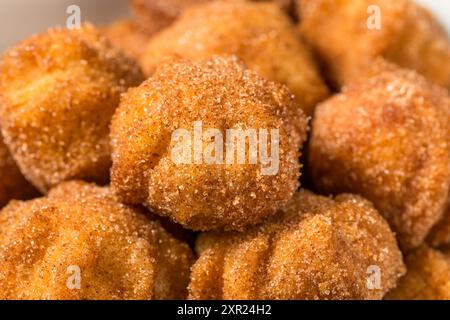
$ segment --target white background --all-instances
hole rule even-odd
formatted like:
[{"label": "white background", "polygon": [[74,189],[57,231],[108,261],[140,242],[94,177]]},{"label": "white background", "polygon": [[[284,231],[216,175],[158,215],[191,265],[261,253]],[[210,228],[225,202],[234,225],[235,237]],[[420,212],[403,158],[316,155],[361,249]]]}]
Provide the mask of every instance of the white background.
[{"label": "white background", "polygon": [[[49,27],[57,25],[64,25],[67,18],[66,9],[70,4],[76,4],[80,6],[82,10],[82,21],[91,21],[97,24],[104,24],[112,21],[115,19],[129,15],[128,0],[0,0],[0,49],[1,51],[18,41],[32,34],[40,32],[45,30]],[[429,8],[439,17],[442,24],[446,26],[450,35],[450,0],[415,0]]]}]

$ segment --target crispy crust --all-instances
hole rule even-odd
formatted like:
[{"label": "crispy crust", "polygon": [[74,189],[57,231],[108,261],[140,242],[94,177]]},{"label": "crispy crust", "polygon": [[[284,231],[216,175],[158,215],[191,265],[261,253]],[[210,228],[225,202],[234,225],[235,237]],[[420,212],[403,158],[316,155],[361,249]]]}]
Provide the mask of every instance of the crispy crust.
[{"label": "crispy crust", "polygon": [[270,80],[285,84],[296,97],[297,103],[307,115],[311,115],[316,104],[328,95],[328,91],[319,74],[314,60],[307,46],[302,42],[297,33],[294,25],[288,18],[276,5],[269,3],[255,3],[239,1],[215,1],[210,3],[190,8],[170,27],[161,32],[151,39],[141,60],[141,64],[147,75],[151,75],[162,61],[177,56],[193,60],[205,59],[217,54],[224,55],[235,55],[242,59],[249,67],[257,71]]},{"label": "crispy crust", "polygon": [[450,148],[449,144],[450,122],[450,99],[447,91],[431,84],[416,74],[379,61],[368,74],[368,78],[361,77],[361,80],[345,88],[343,93],[335,96],[319,106],[316,111],[310,144],[308,165],[316,188],[323,193],[332,193],[351,192],[360,194],[373,202],[375,206],[386,218],[396,233],[401,244],[406,249],[417,246],[422,243],[432,227],[441,219],[446,209],[450,185]]},{"label": "crispy crust", "polygon": [[129,86],[138,85],[144,78],[136,63],[123,55],[121,51],[112,46],[107,39],[99,34],[93,27],[87,25],[79,30],[70,30],[53,29],[28,39],[6,52],[0,64],[0,121],[5,141],[18,165],[28,180],[43,192],[62,181],[77,178],[103,183],[107,182],[111,162],[108,136],[110,119],[119,102],[120,96]]},{"label": "crispy crust", "polygon": [[[302,111],[296,107],[292,96],[285,87],[265,80],[256,73],[245,68],[243,64],[235,58],[213,57],[215,58],[195,63],[185,61],[162,66],[153,76],[139,87],[131,90],[125,95],[113,119],[111,130],[113,155],[112,186],[123,201],[130,203],[144,203],[151,211],[170,218],[193,230],[207,230],[221,228],[235,230],[256,223],[275,213],[280,206],[286,203],[298,187],[298,178],[300,174],[299,152],[306,137],[307,121]],[[278,129],[280,138],[279,149],[279,170],[273,175],[262,175],[260,164],[209,164],[205,163],[175,164],[172,155],[175,145],[172,135],[176,129],[186,129],[191,135],[195,121],[202,121],[205,129],[216,128],[226,137],[226,129]],[[206,140],[202,142],[204,149],[210,143]]]},{"label": "crispy crust", "polygon": [[[0,299],[185,299],[190,265],[193,261],[193,255],[188,246],[172,237],[155,221],[149,220],[141,210],[121,205],[107,188],[102,188],[82,182],[71,182],[62,184],[51,191],[47,197],[25,202],[13,201],[1,211],[0,218]],[[81,289],[72,289],[66,284],[71,274],[68,270],[68,266],[78,266],[81,271]]]},{"label": "crispy crust", "polygon": [[[396,285],[396,281],[405,271],[401,255],[394,236],[385,220],[377,212],[369,202],[360,197],[352,195],[340,195],[334,199],[317,196],[307,191],[300,191],[277,216],[243,233],[207,233],[200,235],[197,241],[197,250],[199,258],[192,268],[191,279],[189,287],[189,299],[381,299],[385,293]],[[380,289],[370,290],[367,285],[368,267],[378,266],[381,273]]]}]

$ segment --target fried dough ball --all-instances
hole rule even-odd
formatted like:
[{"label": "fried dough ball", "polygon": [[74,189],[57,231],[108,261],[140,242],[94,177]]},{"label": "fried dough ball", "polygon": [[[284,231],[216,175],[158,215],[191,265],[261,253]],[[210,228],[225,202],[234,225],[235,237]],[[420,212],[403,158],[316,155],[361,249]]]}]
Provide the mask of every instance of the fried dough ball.
[{"label": "fried dough ball", "polygon": [[308,166],[316,189],[324,194],[348,192],[360,194],[370,200],[389,222],[404,249],[413,248],[422,243],[432,227],[441,219],[447,206],[450,184],[450,99],[447,90],[431,84],[427,80],[413,72],[399,69],[392,65],[379,61],[367,76],[345,88],[342,94],[337,95],[318,106],[316,110],[309,150]]},{"label": "fried dough ball", "polygon": [[[257,223],[276,212],[280,206],[286,204],[297,188],[300,172],[299,151],[306,138],[307,119],[294,102],[293,97],[284,86],[266,80],[253,71],[246,69],[243,63],[232,57],[215,57],[204,61],[194,62],[183,61],[161,66],[153,76],[139,87],[129,90],[113,118],[111,129],[113,160],[111,175],[112,185],[115,191],[125,203],[138,204],[142,203],[153,212],[171,219],[192,230],[230,229],[235,230]],[[268,157],[261,152],[265,147]]]},{"label": "fried dough ball", "polygon": [[114,23],[108,26],[103,29],[106,35],[113,44],[122,49],[125,53],[134,58],[138,60],[141,56],[151,35],[140,27],[134,22],[129,20],[122,20]]},{"label": "fried dough ball", "polygon": [[328,91],[321,78],[308,48],[304,45],[296,32],[295,27],[276,5],[269,3],[254,3],[242,1],[216,1],[188,9],[172,26],[157,34],[151,39],[141,60],[141,64],[147,74],[151,75],[161,62],[174,56],[178,56],[193,60],[205,59],[215,55],[224,55],[233,54],[244,60],[249,67],[257,71],[270,80],[287,85],[296,98],[297,102],[307,115],[311,115],[316,104],[327,96]]},{"label": "fried dough ball", "polygon": [[400,279],[398,286],[391,292],[387,295],[387,299],[394,300],[450,300],[450,256],[444,254],[436,250],[431,249],[425,245],[424,244],[405,256],[405,261],[408,271],[406,275]]},{"label": "fried dough ball", "polygon": [[[349,194],[338,196],[334,199],[318,196],[306,191],[299,191],[279,215],[258,226],[254,227],[243,233],[223,233],[213,232],[201,234],[196,242],[199,258],[192,268],[189,295],[191,299],[381,299],[385,293],[396,285],[397,280],[405,271],[401,255],[394,236],[386,222],[366,199]],[[378,272],[380,288],[369,278],[374,271]]]},{"label": "fried dough ball", "polygon": [[0,138],[0,208],[7,204],[11,199],[27,199],[38,195],[38,191],[30,184],[26,180],[15,163],[1,137]]},{"label": "fried dough ball", "polygon": [[350,81],[363,65],[377,56],[381,56],[403,67],[416,70],[438,84],[450,88],[450,42],[445,32],[428,11],[409,0],[297,0],[298,4],[302,33],[317,52],[324,63],[326,71],[331,81],[337,86],[341,86]]},{"label": "fried dough ball", "polygon": [[[147,30],[152,33],[159,31],[173,23],[187,8],[196,5],[200,5],[207,2],[211,2],[214,0],[130,0],[132,9],[138,23]],[[258,2],[273,2],[280,6],[284,11],[294,17],[296,15],[295,4],[295,0],[252,0]],[[226,0],[229,1],[238,1],[236,0]]]},{"label": "fried dough ball", "polygon": [[139,210],[120,204],[108,188],[102,188],[82,182],[70,182],[62,184],[51,191],[47,197],[25,202],[13,201],[0,212],[0,299],[182,299],[186,297],[190,265],[193,261],[193,255],[188,246],[174,238],[162,228],[158,222],[150,220]]},{"label": "fried dough ball", "polygon": [[135,62],[125,56],[91,26],[87,25],[80,29],[74,30],[52,29],[42,34],[29,38],[6,52],[0,64],[0,119],[3,136],[15,160],[27,179],[43,192],[62,181],[78,178],[103,183],[107,182],[111,161],[108,135],[110,119],[119,103],[120,96],[128,87],[140,84],[144,77]]}]

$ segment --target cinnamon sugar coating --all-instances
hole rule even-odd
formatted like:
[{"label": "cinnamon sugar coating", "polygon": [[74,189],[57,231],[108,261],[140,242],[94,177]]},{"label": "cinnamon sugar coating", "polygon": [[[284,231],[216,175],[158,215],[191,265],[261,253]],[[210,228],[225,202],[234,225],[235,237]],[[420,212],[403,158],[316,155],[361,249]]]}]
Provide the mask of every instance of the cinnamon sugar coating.
[{"label": "cinnamon sugar coating", "polygon": [[377,57],[381,56],[403,67],[416,70],[437,84],[450,88],[450,41],[444,30],[427,10],[417,5],[414,1],[408,0],[297,0],[300,18],[300,27],[302,34],[316,51],[323,62],[329,78],[337,86],[341,86],[353,79],[355,75],[363,65]]},{"label": "cinnamon sugar coating", "polygon": [[[188,246],[174,238],[162,228],[158,222],[151,220],[140,210],[120,204],[108,188],[102,188],[82,182],[68,182],[60,185],[51,191],[47,197],[25,202],[13,201],[1,211],[0,218],[0,299],[185,299],[190,266],[193,261],[193,255]],[[76,281],[74,276],[79,276],[79,287]]]},{"label": "cinnamon sugar coating", "polygon": [[393,291],[388,294],[386,298],[390,300],[450,300],[450,255],[433,249],[425,245],[424,244],[405,256],[405,261],[408,271],[406,275],[400,279],[398,285]]},{"label": "cinnamon sugar coating", "polygon": [[[208,60],[194,63],[185,61],[161,66],[150,79],[137,88],[129,90],[113,118],[111,129],[113,160],[111,176],[112,186],[121,199],[127,203],[138,204],[142,203],[155,213],[168,217],[190,229],[197,230],[226,229],[236,230],[258,222],[273,214],[290,199],[297,188],[300,174],[299,152],[306,137],[307,121],[301,109],[296,105],[292,96],[285,87],[264,79],[255,72],[247,69],[237,58],[214,57]],[[225,151],[222,163],[216,162],[210,163],[205,160],[179,163],[173,156],[178,140],[172,138],[177,129],[186,130],[192,137],[195,133],[194,124],[201,120],[205,132],[210,129],[218,131],[225,139],[228,129],[279,131],[279,143],[270,146],[267,151],[273,155],[275,146],[279,151],[279,169],[270,174],[262,174],[260,156],[256,164],[249,162],[249,139],[245,145],[245,162],[239,163],[234,155],[232,163],[225,161]],[[218,138],[202,138],[199,143],[204,157],[212,142],[217,142]],[[195,152],[189,145],[189,155]],[[264,144],[260,137],[260,145]]]},{"label": "cinnamon sugar coating", "polygon": [[213,1],[213,2],[189,8],[183,14],[173,25],[154,36],[150,41],[141,60],[141,64],[146,74],[151,75],[163,60],[168,60],[172,57],[177,56],[192,60],[196,60],[208,58],[214,55],[236,55],[241,59],[252,69],[257,71],[267,79],[287,85],[296,98],[297,103],[307,115],[311,115],[316,104],[327,96],[328,90],[322,80],[308,47],[303,43],[295,29],[294,25],[278,6],[271,3],[255,3],[243,1]]},{"label": "cinnamon sugar coating", "polygon": [[5,141],[18,165],[28,180],[43,192],[62,181],[77,178],[95,181],[101,183],[107,182],[111,162],[108,136],[110,119],[119,102],[120,96],[130,86],[138,85],[143,79],[143,75],[135,62],[125,56],[91,26],[87,25],[78,30],[51,29],[44,33],[27,39],[6,52],[0,63],[0,121]]},{"label": "cinnamon sugar coating", "polygon": [[[201,234],[197,241],[197,250],[199,257],[192,269],[189,291],[189,299],[381,299],[385,293],[396,285],[397,280],[405,271],[401,255],[394,236],[386,222],[368,201],[358,196],[348,194],[339,196],[334,199],[314,195],[308,191],[300,191],[277,216],[243,233],[223,233],[213,232]],[[368,278],[372,269],[380,271],[380,287],[368,286]]]},{"label": "cinnamon sugar coating", "polygon": [[442,218],[447,206],[450,184],[450,98],[447,91],[430,83],[414,72],[399,69],[394,66],[379,61],[365,77],[345,88],[342,94],[337,95],[317,107],[313,125],[308,164],[316,188],[322,193],[338,194],[344,192],[350,192],[360,194],[370,200],[389,222],[404,249],[416,247],[423,242],[433,226]]}]

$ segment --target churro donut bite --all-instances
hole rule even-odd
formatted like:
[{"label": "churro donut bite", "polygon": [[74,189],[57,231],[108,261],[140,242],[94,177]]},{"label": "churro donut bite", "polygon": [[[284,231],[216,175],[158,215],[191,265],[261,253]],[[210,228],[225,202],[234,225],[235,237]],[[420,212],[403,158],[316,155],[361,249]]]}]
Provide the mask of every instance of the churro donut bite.
[{"label": "churro donut bite", "polygon": [[387,295],[387,299],[394,300],[450,300],[450,256],[426,246],[427,245],[423,245],[406,255],[405,260],[408,271],[406,275],[400,279],[397,287]]},{"label": "churro donut bite", "polygon": [[136,63],[110,44],[108,40],[88,24],[80,29],[76,30],[51,29],[46,32],[28,39],[17,45],[5,53],[0,63],[0,121],[5,142],[25,177],[43,192],[62,181],[76,178],[105,183],[108,179],[111,161],[108,135],[110,119],[119,103],[120,96],[128,87],[138,85],[144,78]]},{"label": "churro donut bite", "polygon": [[[134,15],[138,23],[147,30],[153,33],[161,30],[173,23],[187,8],[209,2],[214,0],[130,0]],[[278,5],[287,13],[294,17],[296,15],[295,4],[295,0],[251,0],[257,2],[273,2]],[[231,2],[236,0],[227,0]]]},{"label": "churro donut bite", "polygon": [[106,35],[112,43],[122,49],[125,53],[134,58],[138,60],[141,56],[151,35],[139,26],[133,21],[129,20],[120,20],[102,29]]},{"label": "churro donut bite", "polygon": [[11,199],[27,199],[38,195],[38,191],[24,178],[9,152],[1,137],[0,138],[0,208],[7,204]]},{"label": "churro donut bite", "polygon": [[287,85],[296,98],[298,105],[304,110],[307,115],[311,115],[316,103],[324,99],[327,95],[328,91],[321,78],[308,48],[304,45],[296,32],[294,24],[289,19],[277,6],[271,3],[256,3],[241,1],[215,1],[187,9],[181,17],[170,27],[157,34],[150,40],[145,52],[142,56],[141,64],[147,74],[151,75],[161,62],[174,56],[195,60],[208,58],[216,54],[221,55],[233,54],[239,57],[251,68],[257,71],[270,80]]},{"label": "churro donut bite", "polygon": [[111,174],[112,186],[122,201],[132,204],[143,204],[153,212],[171,219],[192,230],[230,229],[235,230],[257,223],[276,212],[280,206],[286,204],[297,188],[300,174],[299,151],[306,138],[307,120],[289,92],[284,86],[268,81],[246,67],[234,57],[216,57],[204,61],[194,62],[182,61],[161,66],[150,79],[137,88],[131,89],[127,92],[113,118],[111,132],[113,164]]},{"label": "churro donut bite", "polygon": [[381,56],[405,68],[414,69],[439,85],[450,87],[450,42],[445,32],[430,13],[410,0],[297,0],[301,22],[300,26],[302,34],[316,51],[323,62],[329,78],[336,86],[341,86],[351,80],[363,65],[377,56]]},{"label": "churro donut bite", "polygon": [[387,291],[395,287],[397,280],[405,271],[401,255],[394,236],[386,222],[367,200],[355,195],[339,195],[334,199],[315,195],[308,191],[300,191],[278,215],[242,233],[225,233],[213,232],[201,234],[197,240],[198,259],[192,268],[189,292],[189,299],[377,299],[381,299]]},{"label": "churro donut bite", "polygon": [[0,218],[0,299],[182,299],[186,297],[189,269],[193,259],[192,253],[187,245],[175,239],[161,227],[159,223],[151,220],[140,210],[120,204],[108,188],[102,188],[82,182],[67,182],[53,189],[47,197],[25,202],[13,201],[1,211]]},{"label": "churro donut bite", "polygon": [[308,168],[316,189],[323,194],[349,192],[360,194],[370,200],[389,222],[404,249],[409,249],[417,246],[423,242],[433,226],[442,218],[447,206],[450,184],[450,120],[450,98],[446,90],[430,83],[424,78],[411,71],[402,70],[390,64],[379,63],[367,75],[344,89],[343,93],[335,96],[318,106],[316,110],[309,150]]}]

